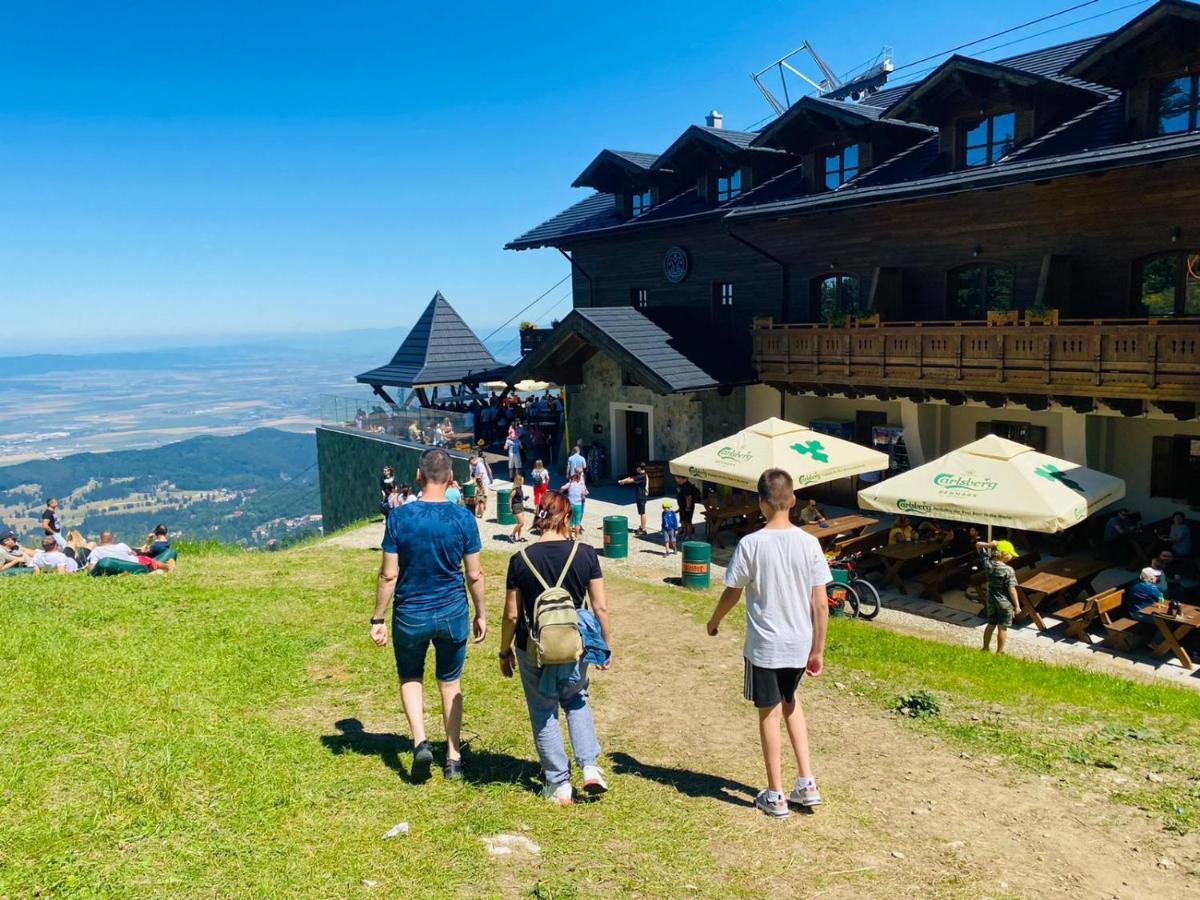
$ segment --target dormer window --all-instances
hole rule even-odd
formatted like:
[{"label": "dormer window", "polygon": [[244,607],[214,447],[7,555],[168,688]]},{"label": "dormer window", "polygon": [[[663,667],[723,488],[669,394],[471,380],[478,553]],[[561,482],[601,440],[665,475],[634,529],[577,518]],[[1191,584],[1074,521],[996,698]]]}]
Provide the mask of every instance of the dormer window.
[{"label": "dormer window", "polygon": [[1163,84],[1158,88],[1156,100],[1156,133],[1162,135],[1194,131],[1200,126],[1200,74],[1193,74],[1173,79]]},{"label": "dormer window", "polygon": [[652,206],[651,191],[648,189],[639,193],[637,192],[633,193],[631,197],[631,216],[636,217],[640,216],[649,210]]},{"label": "dormer window", "polygon": [[717,202],[725,202],[736,198],[742,194],[742,174],[740,169],[736,169],[731,172],[720,174],[717,179]]},{"label": "dormer window", "polygon": [[852,144],[841,148],[824,158],[824,169],[825,187],[830,190],[836,189],[858,174],[859,162],[859,149],[857,144]]},{"label": "dormer window", "polygon": [[1007,112],[986,117],[966,127],[964,150],[964,166],[968,168],[987,165],[997,162],[1011,151],[1014,143],[1016,120],[1015,113]]}]

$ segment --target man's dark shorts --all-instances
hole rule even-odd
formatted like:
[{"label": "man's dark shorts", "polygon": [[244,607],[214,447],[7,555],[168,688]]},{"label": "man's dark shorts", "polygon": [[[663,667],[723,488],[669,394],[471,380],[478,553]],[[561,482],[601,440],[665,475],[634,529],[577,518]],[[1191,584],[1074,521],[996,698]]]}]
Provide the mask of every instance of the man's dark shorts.
[{"label": "man's dark shorts", "polygon": [[772,669],[755,666],[748,659],[744,659],[745,666],[744,677],[744,696],[760,709],[769,709],[783,702],[794,703],[796,690],[804,673],[804,668],[788,668]]},{"label": "man's dark shorts", "polygon": [[393,646],[398,674],[401,680],[423,679],[428,646],[432,642],[435,653],[435,674],[438,681],[447,682],[459,680],[464,666],[467,644],[470,633],[470,618],[466,603],[444,610],[411,610],[402,605],[394,607],[392,627]]},{"label": "man's dark shorts", "polygon": [[643,499],[640,499],[635,501],[637,511],[639,515],[644,515],[646,512],[647,501]]}]

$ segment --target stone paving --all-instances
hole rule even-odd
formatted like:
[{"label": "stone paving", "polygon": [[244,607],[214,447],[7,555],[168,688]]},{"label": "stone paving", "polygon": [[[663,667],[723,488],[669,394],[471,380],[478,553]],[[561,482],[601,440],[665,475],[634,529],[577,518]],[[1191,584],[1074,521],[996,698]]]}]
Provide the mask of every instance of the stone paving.
[{"label": "stone paving", "polygon": [[[1143,681],[1161,681],[1200,690],[1200,668],[1188,673],[1172,655],[1153,660],[1146,651],[1135,657],[1096,644],[1088,645],[1064,637],[1064,626],[1049,618],[1050,631],[1040,633],[1031,623],[1010,630],[1008,650],[1013,655],[1056,663],[1073,665]],[[604,570],[657,581],[677,582],[681,574],[681,555],[666,557],[658,532],[662,498],[652,499],[647,506],[649,535],[643,538],[633,534],[638,520],[632,487],[606,486],[593,487],[584,510],[584,540],[601,548],[604,516],[625,515],[630,522],[629,557],[604,561]],[[980,647],[985,620],[975,613],[979,606],[966,599],[961,591],[947,591],[942,604],[884,589],[883,609],[873,624],[898,631],[971,647]],[[485,548],[500,551],[515,549],[508,536],[513,526],[496,523],[494,492],[486,519],[478,521]],[[329,538],[330,544],[351,548],[378,549],[383,525],[379,522]],[[1115,568],[1104,571],[1093,584],[1099,591],[1130,580],[1134,573]],[[732,538],[728,548],[713,547],[712,582],[719,585],[732,549]],[[825,505],[826,515],[834,516],[854,511]],[[703,536],[703,511],[696,510],[697,533]],[[495,488],[509,487],[508,483],[496,481]],[[527,530],[533,517],[527,512]]]}]

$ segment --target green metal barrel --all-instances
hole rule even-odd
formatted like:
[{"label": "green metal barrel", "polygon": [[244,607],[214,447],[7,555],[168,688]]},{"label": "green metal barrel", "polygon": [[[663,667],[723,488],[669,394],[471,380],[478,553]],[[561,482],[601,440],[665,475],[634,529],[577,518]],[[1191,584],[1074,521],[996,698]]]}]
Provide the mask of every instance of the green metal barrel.
[{"label": "green metal barrel", "polygon": [[497,523],[503,525],[515,525],[516,519],[511,509],[512,488],[500,488],[495,491],[496,503]]},{"label": "green metal barrel", "polygon": [[462,485],[462,490],[464,498],[469,498],[473,499],[475,497],[477,486],[473,481],[468,481]]},{"label": "green metal barrel", "polygon": [[708,588],[710,583],[711,545],[705,542],[697,541],[685,541],[682,545],[682,581],[684,586],[691,589],[704,590]]},{"label": "green metal barrel", "polygon": [[626,558],[628,554],[628,519],[624,516],[608,516],[603,518],[603,529],[604,555],[609,558]]}]

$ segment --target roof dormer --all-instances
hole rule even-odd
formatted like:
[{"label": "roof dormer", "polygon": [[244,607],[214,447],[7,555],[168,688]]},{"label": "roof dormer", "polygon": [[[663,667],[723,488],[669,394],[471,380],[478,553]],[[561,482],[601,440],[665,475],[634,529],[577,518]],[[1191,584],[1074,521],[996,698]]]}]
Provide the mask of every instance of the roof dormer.
[{"label": "roof dormer", "polygon": [[935,129],[924,125],[883,118],[878,108],[813,97],[803,97],[754,138],[754,145],[783,151],[803,159],[805,189],[809,192],[836,188],[858,173],[864,171],[929,136]]},{"label": "roof dormer", "polygon": [[694,179],[701,197],[712,203],[723,203],[736,198],[756,185],[795,164],[795,160],[778,149],[753,146],[757,133],[733,131],[714,126],[690,126],[654,163],[654,170],[668,169],[690,180]]},{"label": "roof dormer", "polygon": [[667,168],[653,169],[658,155],[627,151],[615,151],[604,149],[573,182],[573,187],[590,187],[600,192],[614,195],[618,211],[624,218],[635,218],[686,187],[686,181]]},{"label": "roof dormer", "polygon": [[1068,75],[1121,88],[1125,91],[1125,120],[1129,132],[1140,137],[1151,137],[1197,129],[1196,105],[1200,67],[1200,5],[1179,0],[1162,0],[1110,35],[1073,63],[1067,70]]},{"label": "roof dormer", "polygon": [[960,56],[953,56],[884,112],[883,116],[931,125],[939,130],[943,167],[954,170],[996,163],[1015,148],[1043,134],[1112,93],[1071,79],[1044,75]]}]

